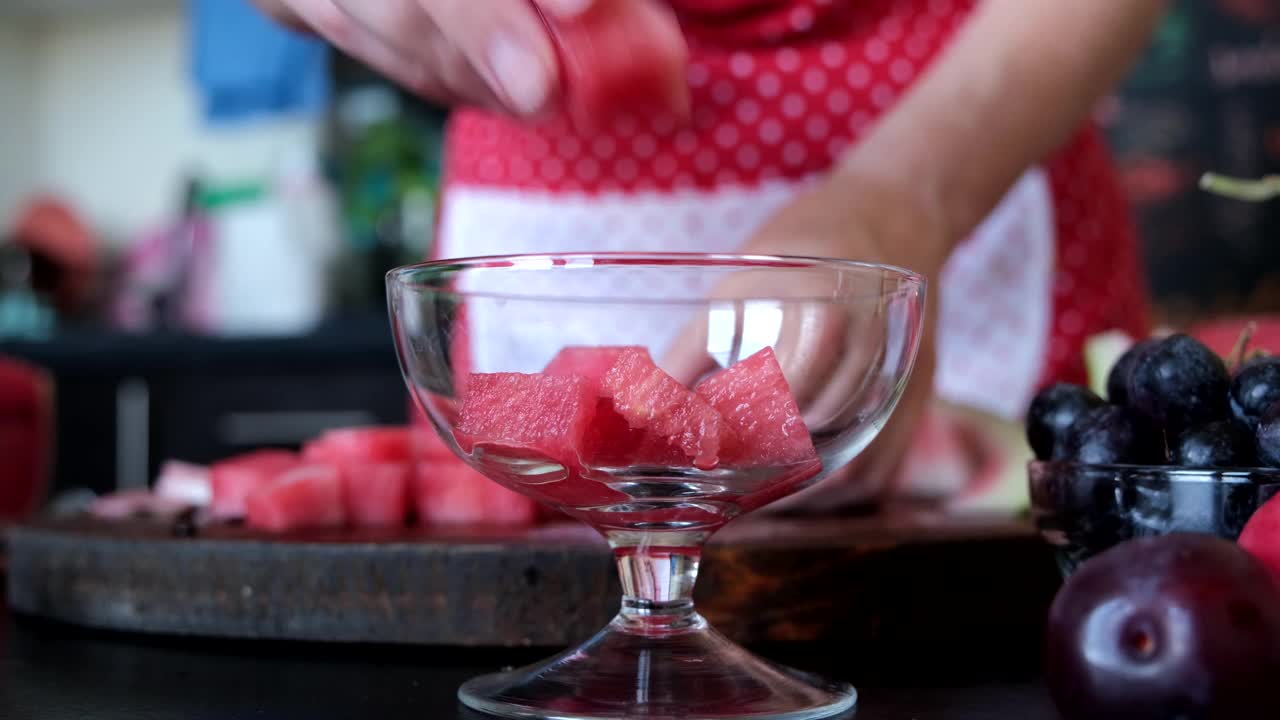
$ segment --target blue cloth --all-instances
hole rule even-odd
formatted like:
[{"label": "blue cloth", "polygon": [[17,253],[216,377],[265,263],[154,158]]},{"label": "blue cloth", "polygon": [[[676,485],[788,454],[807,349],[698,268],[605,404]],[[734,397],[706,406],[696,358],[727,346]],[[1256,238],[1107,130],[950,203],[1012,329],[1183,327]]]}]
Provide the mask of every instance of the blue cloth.
[{"label": "blue cloth", "polygon": [[279,116],[308,116],[322,113],[327,106],[332,92],[329,74],[330,50],[325,43],[278,26],[245,0],[189,0],[188,11],[191,71],[200,96],[205,121],[213,125],[230,125]]}]

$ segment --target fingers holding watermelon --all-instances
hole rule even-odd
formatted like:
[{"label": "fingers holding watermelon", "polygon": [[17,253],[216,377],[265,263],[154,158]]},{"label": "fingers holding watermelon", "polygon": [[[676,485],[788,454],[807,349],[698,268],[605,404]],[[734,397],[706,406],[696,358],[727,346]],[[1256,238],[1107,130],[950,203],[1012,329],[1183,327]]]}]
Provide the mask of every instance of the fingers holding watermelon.
[{"label": "fingers holding watermelon", "polygon": [[254,0],[268,15],[290,26],[311,30],[410,90],[441,103],[470,105],[530,118],[563,111],[581,129],[598,127],[616,113],[668,111],[683,118],[688,112],[688,90],[685,82],[686,44],[672,11],[655,0],[382,0]]},{"label": "fingers holding watermelon", "polygon": [[[690,94],[686,79],[688,48],[676,18],[669,6],[656,0],[591,0],[577,13],[557,15],[545,1],[539,7],[552,10],[545,17],[559,59],[563,107],[572,124],[583,132],[594,132],[621,114],[643,117],[664,113],[679,121],[687,120],[690,109]],[[580,0],[563,0],[571,5],[579,4]]]},{"label": "fingers holding watermelon", "polygon": [[[884,427],[850,465],[836,470],[821,484],[769,506],[775,510],[827,511],[872,500],[888,488],[910,446],[910,440],[932,396],[935,359],[933,342],[938,294],[927,294],[928,311],[913,304],[912,313],[924,312],[921,343],[907,387],[886,387],[877,368],[893,367],[897,360],[884,354],[900,344],[890,338],[922,323],[918,314],[892,326],[884,320],[895,313],[869,304],[840,302],[851,296],[871,297],[890,289],[882,287],[823,286],[821,277],[776,272],[764,274],[740,273],[726,279],[714,292],[716,298],[794,298],[774,305],[775,318],[769,319],[760,300],[760,319],[751,319],[752,305],[726,303],[746,335],[775,327],[774,337],[758,341],[772,344],[809,429],[815,434],[858,425],[852,418],[889,400],[888,393],[904,392]],[[947,227],[918,190],[885,183],[874,167],[868,172],[848,158],[841,172],[803,192],[762,226],[740,251],[747,254],[839,258],[912,269],[929,278],[937,278],[948,256]],[[705,317],[684,331],[665,360],[684,378],[708,372],[717,366],[712,358],[727,350],[715,342],[716,333]]]},{"label": "fingers holding watermelon", "polygon": [[[884,362],[883,349],[887,346],[884,323],[869,311],[817,298],[838,296],[839,288],[818,288],[806,278],[796,277],[793,285],[772,290],[777,297],[812,298],[774,304],[775,320],[767,323],[750,317],[753,312],[764,313],[765,307],[738,306],[734,323],[779,328],[771,337],[756,337],[752,345],[744,342],[739,354],[749,354],[759,342],[771,345],[779,378],[789,387],[797,417],[807,436],[857,426],[857,415],[883,403],[875,367]],[[889,432],[882,432],[869,449],[844,468],[835,468],[823,482],[793,494],[784,492],[766,505],[769,511],[826,512],[862,503],[878,494],[893,476],[910,439],[910,428],[925,397],[917,389],[890,420]],[[663,359],[681,379],[717,376],[735,371],[722,369],[713,356],[724,356],[726,349],[706,340],[719,334],[708,330],[709,319],[705,318],[688,326]],[[716,292],[718,296],[730,298],[748,293],[762,294],[760,284],[745,273],[727,279]],[[743,359],[739,364],[748,366],[753,359]]]}]

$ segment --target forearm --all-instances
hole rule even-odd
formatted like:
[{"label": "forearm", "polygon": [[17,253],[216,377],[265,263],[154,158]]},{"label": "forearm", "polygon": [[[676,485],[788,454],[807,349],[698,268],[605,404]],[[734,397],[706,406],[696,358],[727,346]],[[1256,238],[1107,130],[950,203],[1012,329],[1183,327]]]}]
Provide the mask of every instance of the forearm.
[{"label": "forearm", "polygon": [[939,214],[951,244],[962,239],[990,212],[1025,169],[1046,157],[1077,129],[1100,98],[1117,84],[1143,50],[1166,5],[1166,0],[982,0],[973,17],[920,81],[845,159],[843,166],[855,177],[873,173],[891,185],[912,185]]}]

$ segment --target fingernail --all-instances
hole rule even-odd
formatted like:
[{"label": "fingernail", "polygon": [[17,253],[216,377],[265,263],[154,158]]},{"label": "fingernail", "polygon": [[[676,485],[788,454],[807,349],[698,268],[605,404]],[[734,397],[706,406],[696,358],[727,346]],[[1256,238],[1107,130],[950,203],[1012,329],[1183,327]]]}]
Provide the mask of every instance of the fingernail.
[{"label": "fingernail", "polygon": [[556,16],[564,18],[570,18],[578,15],[586,11],[594,0],[539,0],[539,4],[552,12]]},{"label": "fingernail", "polygon": [[547,101],[550,84],[546,69],[538,56],[506,34],[499,34],[493,40],[488,54],[492,73],[502,92],[516,111],[523,114],[533,114],[540,110]]}]

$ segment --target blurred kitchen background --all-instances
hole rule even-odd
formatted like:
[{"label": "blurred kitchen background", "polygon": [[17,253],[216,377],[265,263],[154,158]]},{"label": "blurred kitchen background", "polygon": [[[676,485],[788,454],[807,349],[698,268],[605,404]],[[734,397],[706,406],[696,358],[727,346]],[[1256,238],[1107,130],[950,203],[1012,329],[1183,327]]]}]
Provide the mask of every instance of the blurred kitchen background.
[{"label": "blurred kitchen background", "polygon": [[[330,426],[405,421],[406,401],[388,333],[381,278],[388,268],[426,256],[431,244],[445,112],[406,96],[338,53],[255,19],[244,0],[0,0],[0,355],[23,359],[49,373],[58,446],[52,490],[83,485],[99,491],[145,484],[166,457],[203,462],[262,445],[293,445]],[[1139,209],[1150,279],[1162,320],[1179,323],[1224,314],[1280,310],[1280,204],[1253,206],[1204,196],[1195,185],[1205,169],[1251,177],[1280,170],[1280,0],[1183,0],[1175,4],[1149,52],[1120,93],[1099,110],[1123,164],[1127,185]]]}]

